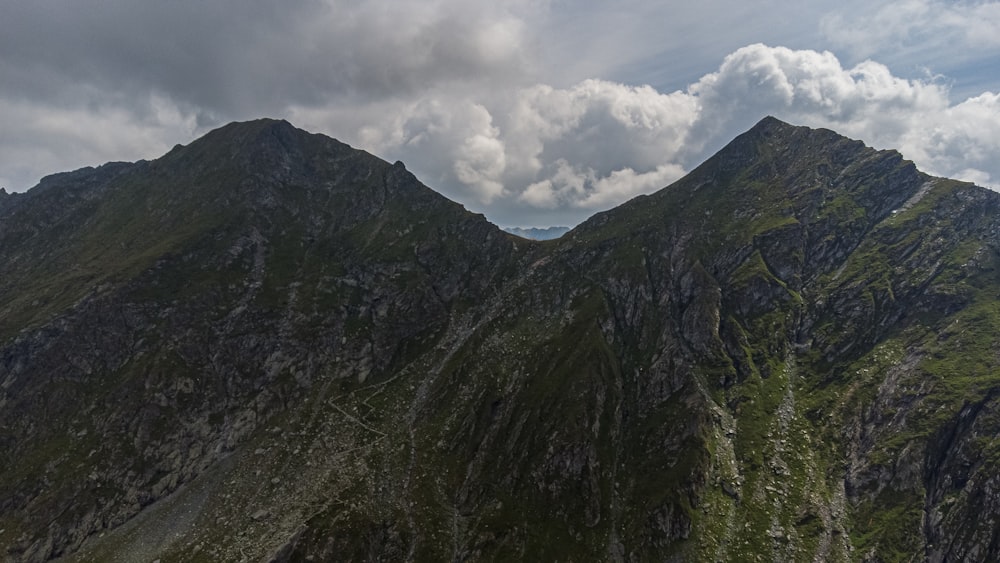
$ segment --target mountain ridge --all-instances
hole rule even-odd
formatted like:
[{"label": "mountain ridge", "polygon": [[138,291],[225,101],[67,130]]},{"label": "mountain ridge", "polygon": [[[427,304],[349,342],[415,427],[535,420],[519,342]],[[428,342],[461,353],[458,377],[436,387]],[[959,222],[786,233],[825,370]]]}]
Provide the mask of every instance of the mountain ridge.
[{"label": "mountain ridge", "polygon": [[894,151],[876,151],[836,134],[765,119],[673,185],[594,216],[553,242],[516,238],[422,185],[405,168],[273,119],[231,124],[149,162],[115,164],[45,178],[42,191],[0,199],[0,440],[10,455],[0,467],[0,541],[9,560],[224,560],[248,556],[283,561],[331,559],[822,560],[863,561],[980,559],[1000,555],[993,515],[1000,516],[1000,496],[992,494],[1000,442],[1000,379],[993,353],[1000,327],[996,273],[1000,260],[1000,196],[965,183],[926,176]]}]

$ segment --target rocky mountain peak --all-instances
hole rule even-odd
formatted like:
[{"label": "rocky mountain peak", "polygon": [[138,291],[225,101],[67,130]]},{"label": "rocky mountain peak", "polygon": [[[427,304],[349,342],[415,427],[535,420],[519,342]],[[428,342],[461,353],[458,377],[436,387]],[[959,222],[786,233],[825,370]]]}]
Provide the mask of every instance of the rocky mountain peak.
[{"label": "rocky mountain peak", "polygon": [[237,150],[260,145],[271,145],[284,142],[288,146],[295,144],[295,138],[306,137],[312,134],[296,128],[287,121],[267,118],[263,118],[242,122],[234,122],[218,127],[193,142],[194,146],[202,145],[209,146],[219,150]]}]

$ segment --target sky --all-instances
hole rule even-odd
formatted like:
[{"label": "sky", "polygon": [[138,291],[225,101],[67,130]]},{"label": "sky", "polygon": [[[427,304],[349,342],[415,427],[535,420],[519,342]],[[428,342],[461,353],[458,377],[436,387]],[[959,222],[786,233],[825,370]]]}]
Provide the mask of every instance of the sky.
[{"label": "sky", "polygon": [[262,117],[284,118],[302,129],[324,133],[390,161],[402,160],[424,183],[502,226],[573,226],[594,213],[670,184],[768,114],[797,125],[826,127],[880,149],[897,149],[922,170],[1000,190],[1000,2],[927,0],[802,2],[711,0],[689,3],[642,0],[518,0],[482,2],[466,0],[227,0],[142,3],[131,0],[0,0],[0,185],[11,191],[26,191],[45,175],[108,162],[152,159],[225,123]]}]

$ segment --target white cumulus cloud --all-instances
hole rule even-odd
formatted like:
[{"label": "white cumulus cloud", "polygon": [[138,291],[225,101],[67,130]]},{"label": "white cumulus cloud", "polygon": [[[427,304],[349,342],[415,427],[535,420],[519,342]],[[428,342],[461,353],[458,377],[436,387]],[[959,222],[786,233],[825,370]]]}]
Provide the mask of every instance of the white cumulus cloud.
[{"label": "white cumulus cloud", "polygon": [[[688,90],[703,100],[702,115],[699,125],[709,137],[720,134],[733,135],[732,125],[745,128],[751,120],[768,113],[798,124],[831,128],[880,148],[897,148],[926,172],[976,181],[994,187],[1000,176],[1000,113],[996,94],[988,93],[954,104],[950,101],[948,85],[937,81],[904,79],[894,76],[885,65],[867,60],[845,69],[832,53],[751,45],[728,56],[717,72],[707,75]],[[739,116],[754,116],[748,120]]]},{"label": "white cumulus cloud", "polygon": [[988,93],[953,104],[947,83],[931,79],[906,79],[894,75],[887,66],[868,59],[848,68],[832,53],[753,44],[739,49],[724,58],[719,67],[683,90],[661,93],[652,88],[591,79],[561,89],[542,83],[484,97],[476,103],[447,91],[435,91],[426,101],[400,109],[380,127],[365,126],[368,141],[376,142],[376,152],[405,160],[424,179],[447,194],[505,224],[533,224],[535,217],[548,217],[549,222],[575,223],[591,213],[666,186],[765,115],[774,115],[791,123],[831,128],[880,148],[897,148],[927,172],[994,185],[1000,175],[1000,105],[997,94]]},{"label": "white cumulus cloud", "polygon": [[53,107],[30,100],[0,100],[0,123],[6,124],[0,131],[0,160],[3,164],[0,185],[12,189],[22,188],[25,177],[40,177],[39,171],[52,173],[101,164],[110,160],[135,160],[156,158],[168,151],[174,143],[190,141],[197,127],[194,114],[180,108],[169,100],[154,95],[144,100],[139,113],[113,105],[103,105],[96,95],[70,107]]},{"label": "white cumulus cloud", "polygon": [[[94,7],[67,0],[11,4],[0,23],[0,183],[16,190],[27,188],[43,174],[114,160],[149,158],[227,121],[265,116],[286,118],[300,127],[331,135],[390,160],[401,159],[425,183],[503,225],[575,224],[594,212],[667,185],[768,113],[792,123],[828,127],[881,148],[897,148],[928,172],[1000,185],[1000,124],[994,72],[1000,41],[1000,1],[902,0],[891,5],[848,0],[821,21],[830,6],[814,3],[753,5],[723,0],[691,8],[631,0],[622,5],[524,0],[472,3],[455,0],[389,0],[369,3],[344,0],[292,0],[280,6],[224,0],[208,5],[190,0],[150,6],[116,0]],[[751,36],[794,46],[818,45],[834,51],[745,44]]]},{"label": "white cumulus cloud", "polygon": [[850,15],[830,14],[821,19],[820,28],[823,34],[836,44],[859,56],[868,57],[886,49],[909,49],[919,44],[924,48],[954,47],[958,44],[969,48],[1000,47],[1000,1],[898,0],[885,4],[872,12],[865,11]]}]

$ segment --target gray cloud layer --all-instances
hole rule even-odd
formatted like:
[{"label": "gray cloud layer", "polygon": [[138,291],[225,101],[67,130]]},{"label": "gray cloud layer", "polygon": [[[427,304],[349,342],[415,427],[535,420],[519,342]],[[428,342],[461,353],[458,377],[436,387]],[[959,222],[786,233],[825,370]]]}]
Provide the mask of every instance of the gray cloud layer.
[{"label": "gray cloud layer", "polygon": [[[46,173],[113,160],[153,157],[225,121],[269,115],[288,118],[301,127],[325,132],[390,159],[401,158],[427,183],[502,224],[540,225],[576,223],[591,213],[668,184],[766,113],[802,124],[830,127],[879,147],[896,147],[928,172],[965,178],[992,185],[1000,183],[1000,100],[1000,83],[982,79],[982,61],[1000,52],[1000,42],[987,32],[1000,14],[997,2],[957,3],[907,0],[899,10],[853,2],[840,13],[828,13],[817,2],[744,4],[723,0],[709,2],[713,16],[639,0],[613,4],[516,1],[482,4],[456,0],[353,2],[338,0],[175,2],[147,6],[119,0],[84,2],[53,0],[33,3],[5,2],[0,42],[0,185],[22,190]],[[924,65],[919,44],[930,37],[944,37]],[[957,83],[986,87],[961,100],[951,100]],[[884,55],[909,76],[877,62]],[[795,47],[774,47],[754,42],[761,38]],[[958,75],[941,78],[951,60]],[[809,40],[836,51],[810,50]]]}]

